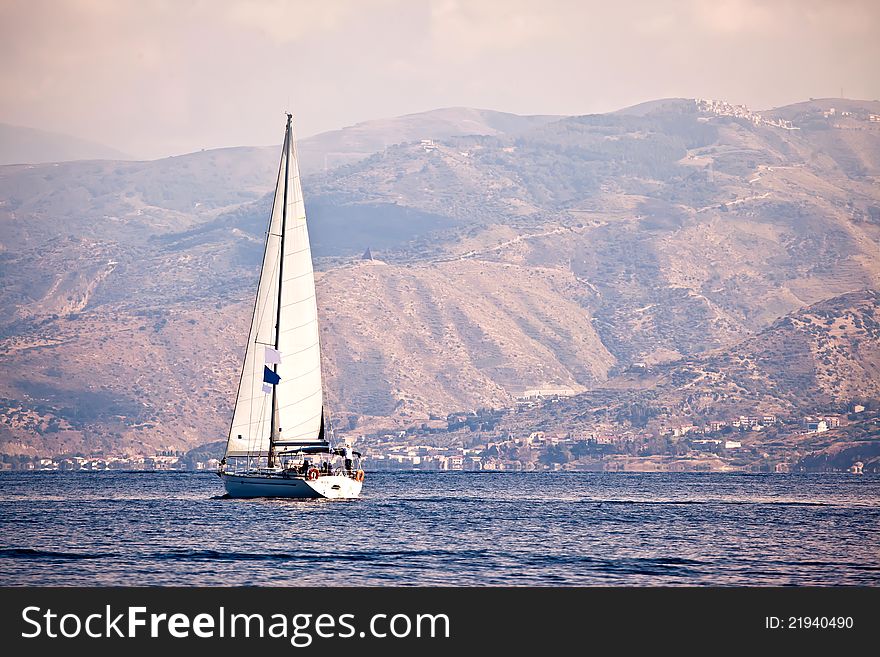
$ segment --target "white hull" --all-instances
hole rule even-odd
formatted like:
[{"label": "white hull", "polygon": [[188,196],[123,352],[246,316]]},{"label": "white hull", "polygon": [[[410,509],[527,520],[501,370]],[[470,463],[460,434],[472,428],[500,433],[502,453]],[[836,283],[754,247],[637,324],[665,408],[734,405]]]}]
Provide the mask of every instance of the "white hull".
[{"label": "white hull", "polygon": [[267,497],[348,499],[357,498],[361,491],[362,483],[350,477],[342,475],[331,475],[321,476],[314,480],[308,480],[302,477],[285,477],[278,475],[236,474],[220,473],[229,497],[242,498]]}]

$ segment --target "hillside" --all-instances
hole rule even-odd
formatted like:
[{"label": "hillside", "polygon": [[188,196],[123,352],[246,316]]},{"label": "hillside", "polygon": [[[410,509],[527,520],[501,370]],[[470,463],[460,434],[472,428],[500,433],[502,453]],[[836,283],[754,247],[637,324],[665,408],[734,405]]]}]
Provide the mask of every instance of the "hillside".
[{"label": "hillside", "polygon": [[402,266],[371,261],[331,270],[319,278],[318,291],[324,302],[323,340],[328,353],[326,371],[334,382],[335,406],[357,415],[423,418],[451,409],[502,405],[527,388],[558,384],[578,390],[605,379],[615,360],[602,343],[590,317],[576,301],[576,282],[569,272],[550,270],[536,274],[532,268],[507,264],[471,261]]},{"label": "hillside", "polygon": [[31,128],[0,123],[0,165],[13,164],[31,164],[85,160],[124,160],[132,158],[119,151],[101,144],[62,134]]},{"label": "hillside", "polygon": [[[845,470],[857,460],[865,463],[868,472],[880,470],[880,292],[868,290],[841,295],[789,314],[751,337],[731,347],[657,367],[633,367],[592,390],[569,398],[538,402],[496,415],[492,436],[527,436],[537,431],[557,436],[605,437],[609,444],[576,449],[567,458],[585,458],[586,469],[771,469],[781,462],[786,469]],[[820,432],[806,430],[808,418],[832,417],[835,424]],[[442,445],[464,439],[454,431],[439,440]],[[714,445],[735,440],[730,451]]]},{"label": "hillside", "polygon": [[[849,293],[820,302],[782,317],[754,335],[730,347],[669,363],[645,368],[630,368],[594,390],[553,404],[549,415],[540,408],[518,415],[515,422],[547,428],[560,427],[585,429],[591,424],[613,417],[632,426],[701,424],[738,417],[771,415],[799,420],[801,416],[829,413],[845,413],[847,408],[880,399],[880,291],[867,290]],[[631,417],[633,408],[639,412]]]},{"label": "hillside", "polygon": [[[436,113],[455,134],[424,145],[410,118],[327,139],[322,148],[378,150],[359,161],[305,176],[304,185],[316,260],[328,394],[336,419],[355,432],[382,426],[410,426],[466,408],[510,406],[528,388],[561,387],[584,393],[556,419],[572,422],[595,406],[663,403],[686,415],[714,396],[727,395],[719,413],[751,408],[793,412],[877,393],[877,373],[868,343],[876,296],[854,301],[847,294],[880,288],[879,123],[870,121],[871,103],[846,117],[858,130],[795,107],[761,114],[674,98],[619,113],[557,119],[457,110]],[[5,376],[0,381],[0,453],[47,453],[186,448],[223,437],[249,315],[277,156],[270,148],[209,151],[152,162],[91,162],[0,167],[0,267],[5,285],[0,300],[0,352]],[[852,301],[852,318],[836,324],[840,342],[821,342],[826,320],[797,311],[830,312]],[[387,149],[369,140],[386,130]],[[644,363],[650,374],[632,374],[633,363]],[[368,246],[377,261],[359,261]],[[691,382],[694,398],[677,396]],[[798,366],[814,378],[797,378]]]}]

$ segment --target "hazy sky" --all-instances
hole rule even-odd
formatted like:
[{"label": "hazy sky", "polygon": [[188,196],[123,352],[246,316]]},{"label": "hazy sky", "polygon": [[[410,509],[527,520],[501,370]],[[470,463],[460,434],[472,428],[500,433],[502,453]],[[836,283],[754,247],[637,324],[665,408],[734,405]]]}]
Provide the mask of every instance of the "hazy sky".
[{"label": "hazy sky", "polygon": [[672,96],[721,98],[761,109],[817,97],[844,96],[871,99],[880,98],[880,0],[677,0],[671,1],[497,0],[0,0],[0,122],[37,127],[99,141],[139,157],[153,157],[220,146],[273,144],[280,142],[285,107],[293,108],[300,137],[370,119],[457,105],[524,113],[580,114],[607,111],[647,100]]}]

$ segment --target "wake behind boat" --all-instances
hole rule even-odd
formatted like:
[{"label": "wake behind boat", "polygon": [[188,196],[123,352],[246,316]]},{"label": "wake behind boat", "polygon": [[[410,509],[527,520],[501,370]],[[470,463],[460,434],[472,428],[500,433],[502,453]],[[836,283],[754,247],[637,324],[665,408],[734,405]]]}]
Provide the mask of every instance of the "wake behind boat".
[{"label": "wake behind boat", "polygon": [[291,117],[288,113],[284,141],[251,327],[225,454],[218,473],[231,497],[355,498],[360,494],[364,477],[359,454],[347,446],[333,446],[330,431],[325,433],[321,359],[313,269]]}]

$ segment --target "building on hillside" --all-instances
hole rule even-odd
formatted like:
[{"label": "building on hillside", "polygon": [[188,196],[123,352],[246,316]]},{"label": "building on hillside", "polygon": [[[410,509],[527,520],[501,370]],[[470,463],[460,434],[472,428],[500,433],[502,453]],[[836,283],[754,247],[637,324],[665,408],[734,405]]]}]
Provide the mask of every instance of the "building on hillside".
[{"label": "building on hillside", "polygon": [[576,391],[568,387],[545,387],[541,388],[526,389],[516,400],[525,401],[566,397],[575,395]]},{"label": "building on hillside", "polygon": [[545,441],[545,433],[542,431],[531,432],[525,443],[529,445],[534,445],[543,444]]},{"label": "building on hillside", "polygon": [[828,431],[829,428],[827,423],[824,419],[822,420],[815,420],[805,421],[806,428],[808,433],[822,433]]}]

